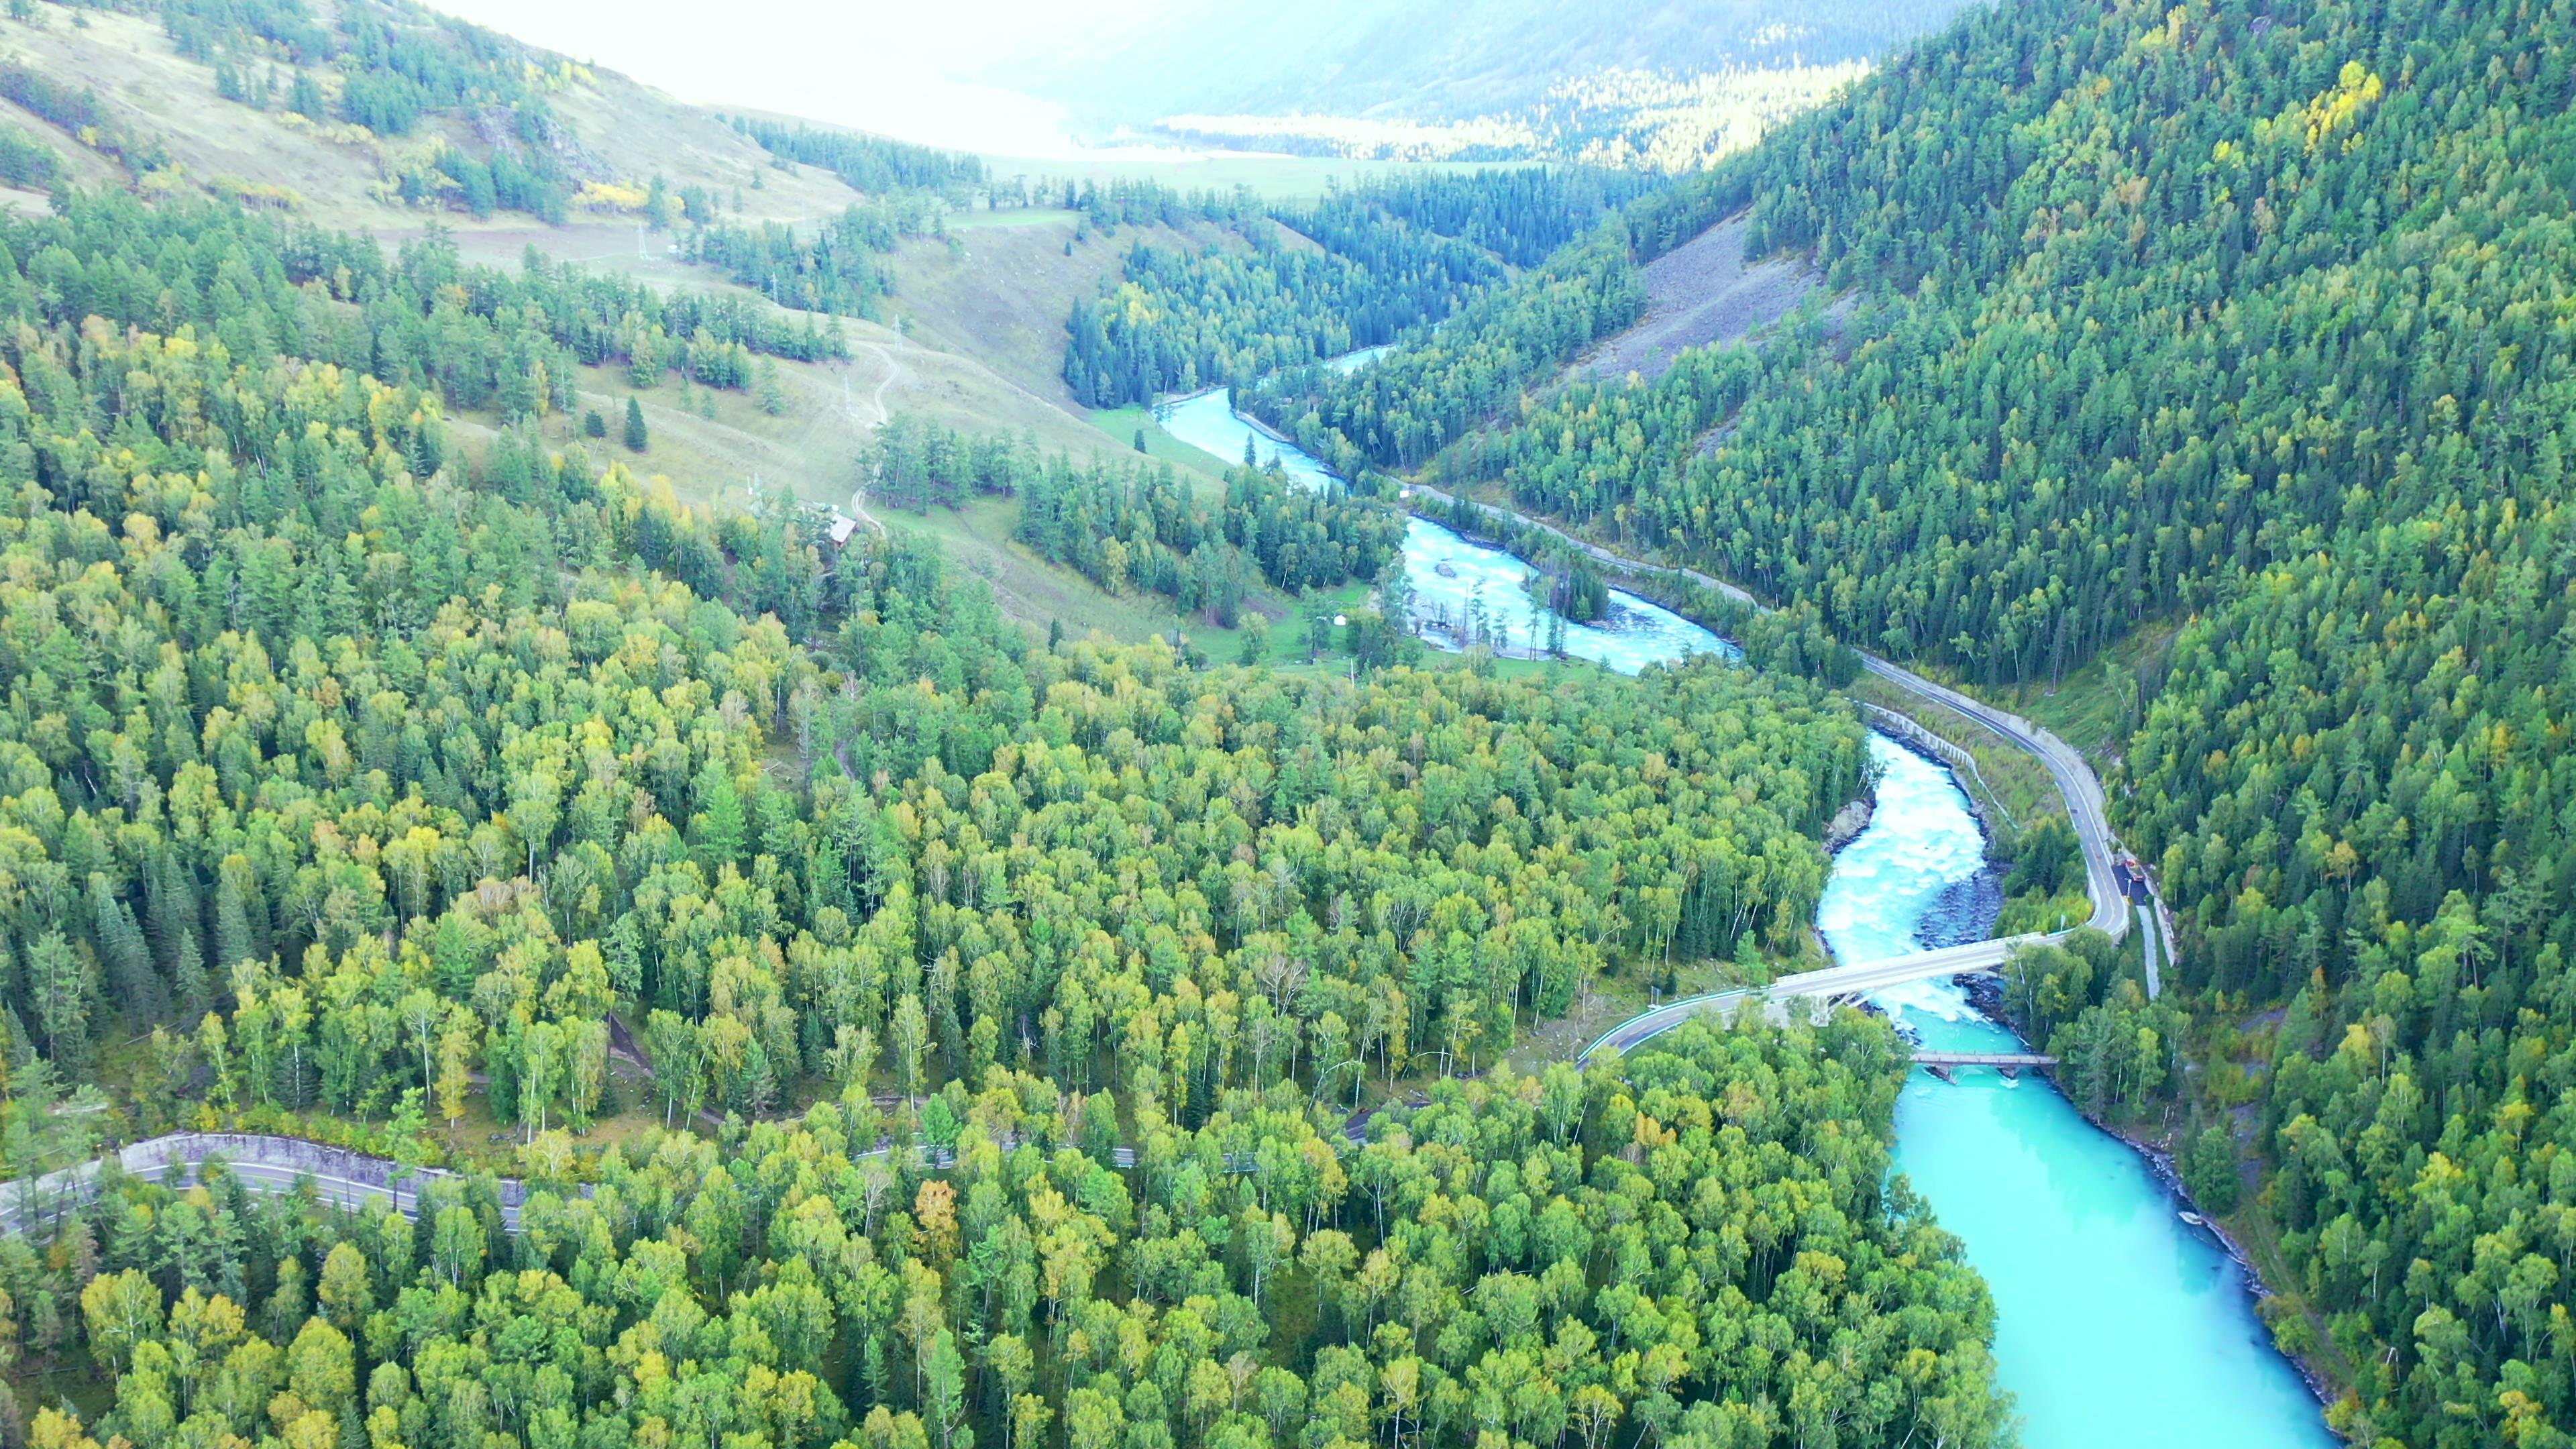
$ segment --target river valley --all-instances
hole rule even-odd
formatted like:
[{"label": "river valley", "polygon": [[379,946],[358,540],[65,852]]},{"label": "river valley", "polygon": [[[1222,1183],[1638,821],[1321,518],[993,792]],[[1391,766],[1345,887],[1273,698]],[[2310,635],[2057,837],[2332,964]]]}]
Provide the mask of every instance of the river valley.
[{"label": "river valley", "polygon": [[[2135,1150],[2088,1122],[2054,1086],[2035,1076],[2014,1083],[1984,1069],[1962,1071],[1954,1085],[1914,1071],[1898,1106],[1896,1161],[1987,1280],[1996,1300],[1998,1374],[2015,1396],[2030,1449],[2110,1449],[2187,1444],[2209,1449],[2322,1449],[2336,1442],[2305,1385],[2254,1314],[2245,1272],[2214,1236],[2181,1220],[2180,1203]],[[1818,929],[1840,962],[1867,961],[1991,936],[1995,905],[1982,829],[1948,768],[1876,734],[1870,744],[1879,773],[1873,819],[1839,854],[1818,911]],[[1548,620],[1521,588],[1524,562],[1418,517],[1407,526],[1406,571],[1418,617],[1447,625],[1424,631],[1437,644],[1470,631],[1518,649],[1544,646]],[[1611,615],[1598,626],[1567,625],[1564,652],[1627,672],[1694,653],[1734,651],[1717,636],[1646,601],[1614,590]],[[2022,1050],[2015,1034],[1976,1011],[1961,988],[1944,981],[1895,989],[1872,999],[1922,1045],[1971,1053]],[[1224,388],[1168,403],[1158,414],[1167,430],[1221,459],[1242,459],[1247,445],[1315,487],[1332,481],[1322,464],[1237,417]]]},{"label": "river valley", "polygon": [[[1993,1070],[1966,1069],[1950,1084],[1917,1069],[1898,1107],[1897,1162],[1989,1283],[1998,1305],[1997,1356],[2002,1382],[2015,1393],[2031,1447],[2191,1445],[2217,1449],[2333,1445],[2316,1402],[2253,1313],[2244,1271],[2215,1238],[2180,1221],[2177,1200],[2134,1150],[2089,1122],[2045,1079],[2006,1080]],[[1839,856],[1818,913],[1819,928],[1840,960],[1862,960],[1955,941],[1963,923],[1944,909],[1985,866],[1983,838],[1966,796],[1945,767],[1875,734],[1871,746],[1881,770],[1873,821]],[[1964,1052],[2023,1051],[2016,1035],[1977,1012],[1957,985],[1932,981],[1872,998],[1925,1046]]]},{"label": "river valley", "polygon": [[[1452,651],[1480,641],[1507,652],[1536,653],[1548,647],[1552,615],[1523,588],[1530,567],[1506,552],[1474,542],[1437,523],[1417,516],[1408,521],[1404,550],[1406,576],[1425,641]],[[1560,646],[1564,656],[1596,662],[1630,675],[1652,663],[1700,653],[1737,654],[1729,642],[1667,609],[1626,591],[1611,589],[1607,614],[1597,622],[1564,624]],[[1216,457],[1239,462],[1250,448],[1263,464],[1276,460],[1287,475],[1310,487],[1328,487],[1333,476],[1313,457],[1257,428],[1231,409],[1229,389],[1218,388],[1165,403],[1156,413],[1165,431]]]}]

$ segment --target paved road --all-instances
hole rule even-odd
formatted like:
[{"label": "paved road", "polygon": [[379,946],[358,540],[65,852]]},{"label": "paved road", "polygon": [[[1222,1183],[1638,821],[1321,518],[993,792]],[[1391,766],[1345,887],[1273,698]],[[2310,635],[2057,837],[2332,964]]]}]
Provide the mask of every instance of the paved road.
[{"label": "paved road", "polygon": [[[2085,925],[2117,939],[2127,935],[2131,915],[2119,865],[2121,853],[2107,819],[2106,799],[2098,778],[2077,750],[2043,727],[1862,650],[1863,665],[1869,674],[1923,701],[1949,709],[2040,760],[2061,793],[2085,858],[2093,914]],[[1998,968],[2020,944],[2063,939],[2064,933],[2008,938],[1782,977],[1763,993],[1771,999],[1860,994],[1910,982]],[[1514,510],[1468,500],[1466,507],[1549,535],[1624,573],[1682,578],[1757,610],[1766,607],[1740,586],[1691,568],[1651,564],[1623,556]],[[1752,993],[1736,990],[1681,1000],[1646,1012],[1611,1029],[1584,1051],[1584,1059],[1607,1046],[1627,1050],[1697,1014],[1730,1012]],[[1457,504],[1455,495],[1419,484],[1409,486],[1407,496]]]},{"label": "paved road", "polygon": [[[123,1147],[116,1155],[124,1173],[180,1185],[195,1183],[206,1162],[220,1157],[246,1186],[259,1191],[288,1192],[310,1179],[321,1199],[348,1208],[399,1203],[406,1216],[413,1214],[419,1188],[452,1175],[436,1169],[420,1169],[393,1186],[397,1168],[391,1161],[290,1138],[261,1135],[176,1133]],[[0,1231],[19,1231],[93,1195],[100,1164],[93,1162],[0,1186]],[[518,1230],[520,1185],[504,1180],[502,1214],[506,1227]],[[177,1179],[170,1177],[173,1163],[180,1169]]]},{"label": "paved road", "polygon": [[[220,1158],[232,1176],[254,1191],[287,1193],[310,1180],[321,1200],[344,1209],[398,1207],[406,1217],[416,1217],[420,1187],[453,1175],[434,1168],[401,1179],[399,1191],[390,1186],[397,1166],[389,1160],[326,1147],[298,1139],[257,1135],[176,1133],[126,1146],[117,1155],[126,1173],[180,1186],[195,1184],[208,1161]],[[24,1231],[93,1196],[99,1164],[92,1162],[0,1186],[0,1232]],[[524,1183],[500,1178],[501,1217],[506,1232],[520,1232]],[[1136,1166],[1135,1149],[1121,1145],[1112,1151],[1112,1165],[1123,1170]],[[955,1165],[952,1151],[927,1147],[925,1154],[936,1169]],[[858,1159],[888,1156],[894,1149],[890,1139],[880,1139],[879,1146],[852,1155]],[[1255,1165],[1247,1158],[1227,1162],[1232,1171],[1252,1171]]]},{"label": "paved road", "polygon": [[1991,731],[2004,741],[2037,757],[2048,771],[2064,799],[2084,853],[2094,913],[2088,925],[2117,939],[2127,933],[2130,911],[2117,862],[2121,854],[2108,821],[2105,796],[2097,776],[2077,750],[2045,728],[1923,677],[1872,654],[1861,654],[1868,673],[1922,699],[1945,706]]},{"label": "paved road", "polygon": [[[2118,939],[2128,930],[2129,913],[2117,862],[2121,853],[2108,823],[2105,796],[2099,781],[2078,750],[2037,723],[1996,708],[1865,651],[1860,651],[1867,672],[1907,693],[1956,712],[2039,759],[2062,794],[2085,855],[2094,913],[2089,925]],[[1695,569],[1653,564],[1623,556],[1516,511],[1469,500],[1467,507],[1547,534],[1622,572],[1677,577],[1756,609],[1768,608],[1741,587]],[[1407,495],[1457,504],[1456,496],[1424,485],[1411,485]]]},{"label": "paved road", "polygon": [[[2130,914],[2116,862],[2118,854],[2099,781],[2077,751],[2043,728],[1864,652],[1867,671],[1904,691],[1953,710],[2041,760],[2063,795],[2084,851],[2094,912],[2087,925],[2117,938],[2127,933]],[[177,1134],[122,1149],[127,1171],[158,1176],[176,1159],[192,1182],[207,1157],[221,1156],[244,1183],[258,1190],[287,1191],[309,1178],[325,1199],[349,1206],[398,1202],[407,1215],[414,1211],[414,1181],[406,1179],[399,1195],[390,1187],[392,1163],[282,1138]],[[1684,1021],[1703,1015],[1727,1016],[1757,998],[1784,1016],[1793,1002],[1863,994],[1904,983],[1999,968],[2018,945],[2063,938],[2055,933],[1982,942],[1786,976],[1763,989],[1720,992],[1668,1003],[1620,1023],[1584,1049],[1578,1064],[1607,1047],[1626,1051]],[[54,1210],[67,1186],[75,1197],[87,1197],[97,1169],[91,1164],[0,1187],[0,1231],[18,1231]],[[1470,502],[1469,507],[1554,536],[1620,571],[1680,577],[1754,608],[1764,607],[1742,588],[1696,570],[1643,563],[1617,554],[1511,510]],[[509,1231],[518,1231],[521,1184],[504,1179],[504,1222]],[[1416,484],[1409,493],[1454,503],[1452,495]],[[1112,1156],[1118,1168],[1134,1166],[1134,1149],[1119,1147]],[[934,1165],[945,1167],[952,1160],[944,1150],[932,1150]],[[856,1155],[876,1157],[892,1150],[890,1143]],[[324,1160],[342,1164],[338,1172],[316,1166]],[[2150,990],[2156,986],[2149,936]],[[1252,1170],[1249,1162],[1229,1162],[1234,1171]]]}]

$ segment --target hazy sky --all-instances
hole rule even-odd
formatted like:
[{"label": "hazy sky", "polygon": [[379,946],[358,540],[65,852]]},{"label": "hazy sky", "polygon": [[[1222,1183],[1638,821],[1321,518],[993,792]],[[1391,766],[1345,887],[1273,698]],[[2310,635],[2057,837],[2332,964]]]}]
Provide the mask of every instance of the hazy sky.
[{"label": "hazy sky", "polygon": [[809,0],[728,0],[719,4],[648,0],[429,0],[444,10],[536,44],[625,73],[691,102],[787,112],[940,145],[1018,155],[1060,156],[1072,148],[1062,134],[1060,106],[957,81],[953,77],[1002,55],[1042,51],[1055,38],[1141,11],[1145,0],[858,0],[848,4]]}]

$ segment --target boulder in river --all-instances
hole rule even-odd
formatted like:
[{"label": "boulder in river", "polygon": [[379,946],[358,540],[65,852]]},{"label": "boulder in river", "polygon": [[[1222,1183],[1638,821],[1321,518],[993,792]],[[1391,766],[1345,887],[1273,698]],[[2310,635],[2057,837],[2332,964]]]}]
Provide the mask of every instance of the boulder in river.
[{"label": "boulder in river", "polygon": [[1830,821],[1824,833],[1823,842],[1829,854],[1840,851],[1868,827],[1873,817],[1875,803],[1872,796],[1865,794],[1845,805]]}]

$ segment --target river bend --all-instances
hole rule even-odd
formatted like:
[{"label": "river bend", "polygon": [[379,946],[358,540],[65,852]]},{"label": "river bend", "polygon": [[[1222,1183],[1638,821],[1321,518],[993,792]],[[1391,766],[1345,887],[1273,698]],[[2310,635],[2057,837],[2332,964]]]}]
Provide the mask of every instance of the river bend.
[{"label": "river bend", "polygon": [[[2212,1234],[2183,1222],[2180,1203],[2137,1152],[2089,1122],[2045,1079],[2010,1082],[1990,1071],[1964,1071],[1953,1085],[1916,1070],[1899,1100],[1896,1161],[1991,1286],[1998,1310],[1997,1371],[2016,1399],[2029,1449],[2325,1449],[2334,1444],[2314,1398],[2253,1313],[2246,1273]],[[1818,910],[1818,930],[1840,961],[1868,961],[1991,937],[1995,899],[1981,826],[1947,767],[1873,733],[1870,748],[1879,773],[1873,821],[1839,853]],[[1525,562],[1416,517],[1406,535],[1407,578],[1430,640],[1453,646],[1470,637],[1516,650],[1544,647],[1549,621],[1521,586]],[[1649,664],[1733,647],[1706,630],[1635,596],[1613,590],[1611,614],[1598,625],[1565,625],[1565,653],[1633,673]],[[1247,448],[1313,487],[1334,481],[1319,461],[1251,426],[1220,389],[1167,403],[1158,413],[1167,431],[1225,461],[1241,460]],[[1921,1045],[1965,1053],[2024,1050],[2015,1034],[1978,1013],[1960,988],[1937,980],[1891,990],[1871,999]]]}]

